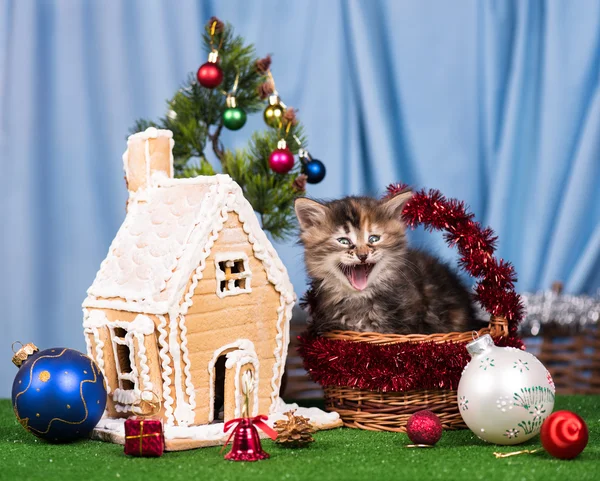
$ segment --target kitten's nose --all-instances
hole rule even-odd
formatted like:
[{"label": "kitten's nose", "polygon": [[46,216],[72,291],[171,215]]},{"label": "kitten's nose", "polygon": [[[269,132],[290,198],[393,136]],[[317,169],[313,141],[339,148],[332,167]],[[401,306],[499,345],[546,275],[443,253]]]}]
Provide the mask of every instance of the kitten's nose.
[{"label": "kitten's nose", "polygon": [[365,262],[368,256],[368,253],[364,254],[357,254],[358,259],[363,263]]}]

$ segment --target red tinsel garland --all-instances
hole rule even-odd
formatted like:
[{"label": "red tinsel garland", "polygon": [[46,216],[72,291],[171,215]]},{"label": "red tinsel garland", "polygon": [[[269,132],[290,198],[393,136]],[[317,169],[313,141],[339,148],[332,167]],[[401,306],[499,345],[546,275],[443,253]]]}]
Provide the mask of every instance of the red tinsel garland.
[{"label": "red tinsel garland", "polygon": [[[414,343],[410,342],[385,345],[329,339],[320,337],[299,336],[300,343],[298,350],[312,379],[323,386],[344,386],[381,392],[400,392],[425,389],[456,389],[462,372],[470,357],[465,348],[465,343],[449,342],[436,344],[431,342]],[[496,345],[523,348],[523,344],[517,336],[496,339]]]},{"label": "red tinsel garland", "polygon": [[[393,392],[426,389],[456,389],[463,369],[469,359],[464,343],[450,342],[435,344],[430,342],[420,343],[401,343],[384,345],[301,336],[298,351],[304,360],[304,365],[314,381],[324,386],[333,385],[384,392],[389,391]],[[513,267],[510,263],[493,258],[496,238],[491,228],[483,228],[466,209],[464,203],[455,199],[446,199],[438,190],[422,190],[415,193],[403,208],[403,219],[410,228],[423,224],[427,230],[445,230],[444,236],[449,245],[456,245],[460,255],[460,266],[479,280],[475,288],[475,297],[491,315],[507,318],[510,336],[494,340],[497,345],[524,348],[516,333],[517,327],[523,315],[523,308],[519,296],[514,290],[516,275]],[[406,190],[408,186],[404,184],[393,184],[388,187],[388,197],[396,195]],[[310,291],[304,299],[310,308]]]}]

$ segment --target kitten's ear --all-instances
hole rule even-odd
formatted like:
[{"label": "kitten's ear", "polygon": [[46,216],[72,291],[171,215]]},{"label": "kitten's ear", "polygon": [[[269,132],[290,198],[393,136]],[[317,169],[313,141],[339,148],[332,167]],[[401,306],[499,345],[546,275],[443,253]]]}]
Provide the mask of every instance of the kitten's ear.
[{"label": "kitten's ear", "polygon": [[327,215],[328,207],[320,203],[305,197],[300,197],[295,200],[294,206],[301,230],[305,230],[309,228],[322,223]]},{"label": "kitten's ear", "polygon": [[403,209],[406,203],[411,199],[413,195],[413,191],[407,191],[396,195],[386,200],[382,203],[382,207],[386,210],[389,216],[393,218],[400,219]]}]

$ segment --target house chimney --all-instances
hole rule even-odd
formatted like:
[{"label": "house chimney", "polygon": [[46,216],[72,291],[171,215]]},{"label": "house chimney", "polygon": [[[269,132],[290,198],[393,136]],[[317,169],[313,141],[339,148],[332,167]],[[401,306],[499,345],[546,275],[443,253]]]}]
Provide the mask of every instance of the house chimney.
[{"label": "house chimney", "polygon": [[153,177],[160,173],[169,178],[173,178],[173,163],[172,148],[174,144],[171,131],[150,127],[144,131],[129,136],[127,143],[128,147],[123,156],[125,175],[130,198],[136,193],[145,189],[153,184]]}]

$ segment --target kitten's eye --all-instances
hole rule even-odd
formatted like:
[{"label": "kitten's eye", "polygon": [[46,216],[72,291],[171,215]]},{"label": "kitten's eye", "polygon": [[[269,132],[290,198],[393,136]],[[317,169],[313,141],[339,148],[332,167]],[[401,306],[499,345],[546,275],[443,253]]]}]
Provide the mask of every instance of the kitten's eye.
[{"label": "kitten's eye", "polygon": [[371,235],[370,237],[369,235],[368,242],[369,244],[373,244],[379,242],[380,240],[380,236],[378,235]]},{"label": "kitten's eye", "polygon": [[345,246],[350,246],[351,244],[351,240],[345,237],[341,237],[336,240],[341,244]]}]

